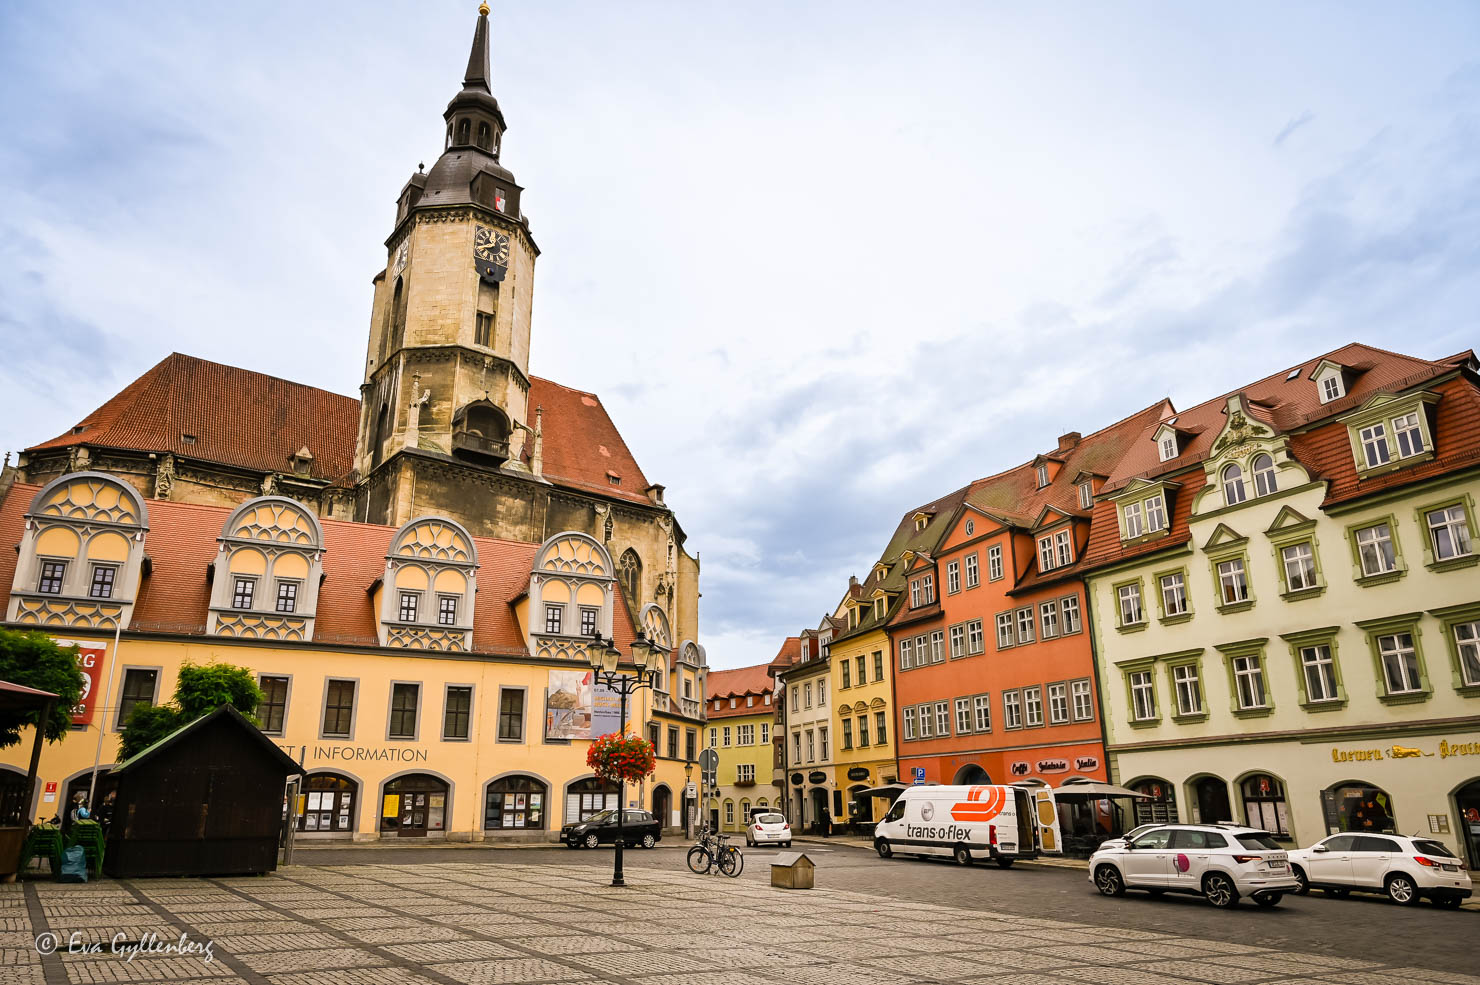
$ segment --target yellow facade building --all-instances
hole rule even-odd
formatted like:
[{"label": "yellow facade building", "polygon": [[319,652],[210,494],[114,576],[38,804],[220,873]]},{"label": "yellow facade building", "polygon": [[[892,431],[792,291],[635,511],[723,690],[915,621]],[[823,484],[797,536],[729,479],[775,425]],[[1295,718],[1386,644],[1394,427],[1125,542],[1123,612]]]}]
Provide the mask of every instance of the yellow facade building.
[{"label": "yellow facade building", "polygon": [[723,831],[742,831],[753,807],[780,806],[770,787],[773,756],[771,729],[775,720],[769,664],[711,672],[709,678],[707,746],[717,752],[719,760],[716,782],[709,804],[711,825]]},{"label": "yellow facade building", "polygon": [[864,790],[897,781],[897,759],[892,728],[893,672],[890,643],[885,626],[900,596],[889,574],[889,565],[881,562],[865,585],[852,587],[842,606],[846,627],[830,644],[835,699],[833,732],[836,738],[835,771],[842,798],[842,813],[835,814],[835,823],[876,821],[888,807],[888,798],[879,799],[864,794]]},{"label": "yellow facade building", "polygon": [[[596,395],[529,375],[535,247],[513,175],[501,163],[506,120],[489,87],[489,26],[480,13],[463,86],[446,109],[445,150],[429,172],[413,174],[399,196],[382,271],[377,271],[361,400],[174,353],[59,437],[32,446],[0,478],[0,602],[6,625],[77,643],[90,688],[67,739],[44,749],[31,816],[50,816],[101,767],[115,762],[119,727],[135,705],[169,700],[182,664],[218,661],[250,667],[268,698],[259,715],[266,732],[306,768],[298,829],[307,837],[369,839],[388,836],[551,838],[562,823],[618,803],[615,790],[594,780],[584,762],[590,738],[617,729],[616,697],[592,685],[586,647],[597,632],[626,652],[639,630],[658,647],[658,686],[634,697],[628,724],[659,746],[658,774],[627,796],[673,827],[686,815],[684,766],[697,758],[705,725],[706,659],[698,638],[698,564],[659,484],[648,481]],[[0,757],[0,785],[24,780],[26,762],[15,749]]]}]

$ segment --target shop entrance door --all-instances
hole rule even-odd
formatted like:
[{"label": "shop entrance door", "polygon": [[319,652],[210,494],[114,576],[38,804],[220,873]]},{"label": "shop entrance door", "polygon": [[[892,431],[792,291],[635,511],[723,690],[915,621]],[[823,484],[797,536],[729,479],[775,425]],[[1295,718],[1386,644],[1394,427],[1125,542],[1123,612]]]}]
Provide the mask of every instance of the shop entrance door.
[{"label": "shop entrance door", "polygon": [[1227,783],[1220,778],[1208,776],[1198,780],[1194,787],[1199,813],[1199,823],[1208,824],[1233,820],[1228,791]]},{"label": "shop entrance door", "polygon": [[436,777],[424,774],[411,774],[389,782],[385,786],[382,806],[381,831],[386,834],[394,833],[397,837],[425,837],[431,833],[443,833],[446,825],[447,785]]},{"label": "shop entrance door", "polygon": [[1461,842],[1464,847],[1469,869],[1480,869],[1480,778],[1463,787],[1455,794],[1461,826]]},{"label": "shop entrance door", "polygon": [[356,782],[339,774],[323,773],[309,776],[300,795],[298,830],[305,832],[351,833],[353,829],[354,807],[358,786]]}]

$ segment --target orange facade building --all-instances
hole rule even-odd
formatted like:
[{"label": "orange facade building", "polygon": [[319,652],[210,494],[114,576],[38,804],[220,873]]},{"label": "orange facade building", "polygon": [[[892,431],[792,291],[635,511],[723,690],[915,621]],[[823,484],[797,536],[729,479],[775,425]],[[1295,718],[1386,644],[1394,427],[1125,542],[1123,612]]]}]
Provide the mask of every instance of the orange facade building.
[{"label": "orange facade building", "polygon": [[1093,498],[1129,442],[1159,416],[1160,403],[1086,438],[1074,433],[1062,436],[1056,449],[1014,469],[971,484],[932,552],[914,556],[907,574],[907,600],[888,625],[895,665],[895,697],[900,777],[903,782],[998,783],[1037,778],[1056,786],[1075,776],[1101,780],[1107,777],[1087,608],[1078,562],[1089,540]]}]

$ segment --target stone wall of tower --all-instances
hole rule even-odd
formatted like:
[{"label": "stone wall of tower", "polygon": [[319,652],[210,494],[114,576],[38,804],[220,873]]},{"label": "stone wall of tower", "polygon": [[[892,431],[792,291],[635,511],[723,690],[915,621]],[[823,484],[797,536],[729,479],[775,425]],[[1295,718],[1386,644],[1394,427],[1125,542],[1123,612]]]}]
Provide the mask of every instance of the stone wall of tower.
[{"label": "stone wall of tower", "polygon": [[[532,290],[536,252],[523,227],[503,216],[474,206],[417,209],[389,244],[387,270],[375,282],[356,463],[362,476],[375,469],[375,447],[382,407],[387,408],[381,462],[407,447],[450,453],[452,420],[457,409],[482,398],[499,405],[514,424],[527,424],[528,363],[530,346]],[[495,287],[480,280],[473,263],[474,230],[481,224],[510,236],[509,270],[504,281]],[[476,344],[477,315],[490,306],[495,320],[489,346]],[[403,330],[397,346],[395,323],[396,285],[399,280],[405,312]],[[397,267],[403,245],[407,248],[404,266]]]}]

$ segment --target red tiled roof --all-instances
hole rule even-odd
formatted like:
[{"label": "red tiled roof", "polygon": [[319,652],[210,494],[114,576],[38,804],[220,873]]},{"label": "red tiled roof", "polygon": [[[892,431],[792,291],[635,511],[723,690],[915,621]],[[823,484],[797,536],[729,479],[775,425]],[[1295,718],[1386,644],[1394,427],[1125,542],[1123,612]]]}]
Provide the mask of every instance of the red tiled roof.
[{"label": "red tiled roof", "polygon": [[[746,715],[768,714],[773,707],[760,703],[747,708],[743,700],[737,701],[737,708],[730,709],[728,699],[732,696],[741,700],[748,695],[760,696],[772,693],[771,664],[761,664],[748,667],[710,672],[707,677],[706,690],[709,703],[707,713],[710,718],[736,717]],[[721,707],[716,711],[713,704],[714,700],[721,700]]]},{"label": "red tiled roof", "polygon": [[82,433],[69,432],[33,447],[38,450],[82,444],[176,455],[263,471],[290,471],[292,455],[306,445],[314,457],[311,476],[335,483],[352,471],[359,416],[359,400],[278,378],[173,352],[79,422]]},{"label": "red tiled roof", "polygon": [[[565,387],[539,377],[532,377],[529,402],[531,420],[536,408],[543,408],[542,447],[544,477],[555,483],[637,502],[649,502],[644,491],[649,483],[596,395]],[[611,474],[620,479],[620,485],[612,485]],[[526,442],[526,460],[533,450]]]},{"label": "red tiled roof", "polygon": [[[42,450],[82,444],[176,455],[261,471],[291,471],[291,456],[306,445],[314,457],[310,475],[335,484],[352,476],[360,410],[358,399],[174,352],[81,420],[82,433],[68,432],[27,450]],[[536,377],[530,379],[529,408],[543,407],[542,446],[544,476],[555,484],[645,504],[648,481],[597,397]],[[525,442],[525,461],[532,455],[532,442]],[[608,473],[621,479],[614,486]]]},{"label": "red tiled roof", "polygon": [[793,636],[784,640],[777,654],[767,666],[771,671],[782,670],[800,661],[801,657],[801,645],[800,638]]},{"label": "red tiled roof", "polygon": [[[1175,427],[1198,432],[1184,443],[1179,457],[1162,464],[1152,437],[1156,423],[1133,441],[1112,472],[1103,491],[1115,491],[1134,477],[1161,475],[1205,459],[1224,426],[1227,398],[1239,393],[1263,408],[1250,408],[1255,415],[1279,430],[1293,430],[1321,418],[1352,411],[1376,393],[1404,388],[1453,370],[1453,365],[1384,351],[1355,342],[1271,375],[1252,384],[1175,413]],[[1347,395],[1328,404],[1321,404],[1315,383],[1308,378],[1312,369],[1325,358],[1349,367],[1367,367],[1352,381]]]},{"label": "red tiled roof", "polygon": [[[129,630],[203,635],[207,624],[210,588],[206,572],[217,551],[217,539],[232,508],[156,500],[147,500],[150,522],[145,548],[153,570],[143,580]],[[397,528],[321,518],[324,536],[323,579],[316,609],[314,641],[318,643],[377,646],[377,616],[368,589],[384,574],[386,553]],[[526,591],[538,544],[474,537],[479,563],[473,620],[473,652],[523,656],[527,651],[510,603]],[[16,483],[0,505],[0,545],[19,544],[22,534],[23,515],[40,486]],[[630,615],[618,585],[613,632],[618,647],[627,650],[636,635]],[[0,609],[7,604],[17,559],[14,549],[0,549]]]},{"label": "red tiled roof", "polygon": [[[1480,392],[1473,370],[1437,385],[1431,381],[1474,362],[1474,354],[1468,351],[1440,360],[1426,360],[1353,343],[1176,414],[1177,426],[1197,431],[1176,459],[1161,464],[1151,437],[1157,427],[1150,427],[1112,474],[1105,489],[1122,488],[1136,478],[1173,478],[1181,486],[1173,493],[1168,536],[1127,547],[1121,545],[1115,504],[1108,502],[1097,503],[1089,543],[1078,567],[1084,570],[1141,556],[1186,543],[1192,499],[1207,482],[1202,463],[1210,456],[1212,444],[1224,428],[1228,398],[1241,393],[1249,413],[1279,431],[1297,431],[1289,436],[1290,453],[1313,475],[1328,482],[1324,507],[1461,469],[1480,466]],[[1336,419],[1360,407],[1377,394],[1401,392],[1428,387],[1441,395],[1434,418],[1435,455],[1433,459],[1368,478],[1358,478],[1347,428]],[[1338,363],[1355,372],[1345,396],[1322,406],[1311,372],[1323,359]]]}]

